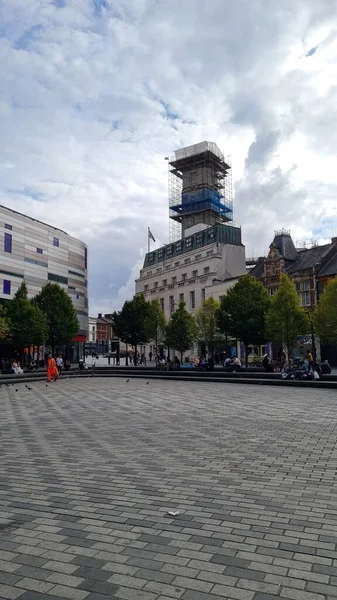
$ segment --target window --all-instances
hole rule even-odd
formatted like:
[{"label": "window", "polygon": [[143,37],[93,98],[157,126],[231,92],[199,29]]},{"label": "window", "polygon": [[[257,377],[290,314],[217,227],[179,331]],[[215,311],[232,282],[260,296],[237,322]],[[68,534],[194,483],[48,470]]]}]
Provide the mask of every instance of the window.
[{"label": "window", "polygon": [[195,278],[198,276],[198,272],[199,271],[195,270],[192,272],[192,277]]},{"label": "window", "polygon": [[55,237],[53,239],[53,245],[57,247],[59,247],[59,239]]},{"label": "window", "polygon": [[11,281],[9,280],[4,280],[3,283],[3,294],[7,294],[10,295],[11,293]]},{"label": "window", "polygon": [[205,301],[205,289],[202,289],[201,292],[201,300],[203,304]]},{"label": "window", "polygon": [[87,269],[87,265],[88,251],[86,247],[84,250],[84,263],[85,269]]},{"label": "window", "polygon": [[177,266],[175,267],[179,266],[180,262],[178,261],[174,263],[174,266]]},{"label": "window", "polygon": [[48,266],[47,262],[44,262],[28,258],[29,257],[25,257],[24,260],[24,262],[31,264],[38,265],[36,266],[41,266],[46,268]]},{"label": "window", "polygon": [[176,275],[175,277],[174,275],[171,279],[171,283],[174,284],[176,283],[177,279]]},{"label": "window", "polygon": [[311,303],[310,298],[310,291],[304,291],[302,295],[302,302],[301,302],[303,306],[310,306]]},{"label": "window", "polygon": [[12,230],[12,225],[9,224],[5,224],[5,228],[9,230]]},{"label": "window", "polygon": [[208,274],[210,270],[210,268],[208,267],[204,267],[203,272],[205,273],[203,274]]},{"label": "window", "polygon": [[147,292],[149,287],[149,285],[147,284],[145,285],[144,286],[144,292]]},{"label": "window", "polygon": [[273,288],[269,288],[268,291],[269,296],[272,296],[276,294],[278,290],[278,288],[276,287],[271,287]]},{"label": "window", "polygon": [[157,288],[158,286],[158,282],[154,282],[154,288]]},{"label": "window", "polygon": [[209,252],[208,250],[206,254],[208,255],[206,256],[211,256],[213,253],[213,251],[211,250]]},{"label": "window", "polygon": [[164,311],[164,298],[160,298],[160,306],[162,311]]},{"label": "window", "polygon": [[197,260],[201,259],[202,255],[201,254],[197,254],[199,255],[196,255],[195,259]]},{"label": "window", "polygon": [[184,262],[186,263],[184,264],[187,264],[191,262],[191,258],[186,258]]},{"label": "window", "polygon": [[49,281],[53,281],[57,283],[67,284],[68,286],[68,278],[66,278],[62,276],[50,273],[48,273],[48,279]]},{"label": "window", "polygon": [[182,277],[182,281],[186,281],[187,278],[187,274],[185,273],[183,273],[181,277]]},{"label": "window", "polygon": [[156,271],[157,273],[162,271],[162,268],[157,268]]},{"label": "window", "polygon": [[4,251],[10,253],[12,252],[12,235],[7,233],[5,233],[4,242]]},{"label": "window", "polygon": [[272,276],[276,275],[276,268],[274,264],[272,264],[270,268],[270,271]]},{"label": "window", "polygon": [[192,237],[188,237],[190,238],[186,238],[185,243],[185,247],[187,251],[191,250],[192,246]]},{"label": "window", "polygon": [[179,294],[179,301],[184,301],[184,293],[180,293],[182,294]]},{"label": "window", "polygon": [[169,299],[169,303],[170,313],[173,313],[174,311],[174,296],[170,296]]},{"label": "window", "polygon": [[191,291],[190,294],[190,308],[193,309],[195,308],[195,291]]},{"label": "window", "polygon": [[148,271],[147,273],[147,277],[148,276],[152,275],[152,271]]},{"label": "window", "polygon": [[164,279],[162,283],[163,286],[166,286],[167,284],[167,279]]},{"label": "window", "polygon": [[296,282],[296,291],[298,295],[300,300],[300,304],[303,306],[310,306],[311,304],[310,282],[310,280],[306,280],[301,282]]},{"label": "window", "polygon": [[36,252],[40,254],[43,254],[43,250],[40,248],[36,248]]},{"label": "window", "polygon": [[223,296],[219,296],[219,302],[221,305],[222,299],[225,297]]}]

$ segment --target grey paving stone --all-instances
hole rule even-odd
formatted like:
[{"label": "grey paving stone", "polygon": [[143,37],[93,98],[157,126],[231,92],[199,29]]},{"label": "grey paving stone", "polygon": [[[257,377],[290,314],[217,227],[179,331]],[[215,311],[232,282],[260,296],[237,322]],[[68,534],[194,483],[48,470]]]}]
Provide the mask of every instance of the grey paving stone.
[{"label": "grey paving stone", "polygon": [[[0,387],[1,418],[12,425],[3,429],[0,471],[0,584],[6,594],[19,594],[20,600],[44,599],[101,600],[120,598],[127,600],[166,600],[170,598],[189,600],[217,600],[226,597],[236,600],[267,600],[275,595],[295,600],[317,600],[334,597],[337,579],[336,521],[337,509],[337,482],[334,478],[337,423],[334,391],[299,388],[276,388],[175,381],[153,381],[145,388],[143,381],[106,380],[98,379],[61,381],[57,388],[34,382],[34,393],[23,401],[8,388]],[[168,510],[181,510],[177,518],[169,518]],[[42,584],[54,586],[43,593],[37,590]],[[198,580],[207,586],[198,590]],[[26,580],[28,589],[18,587]]]}]

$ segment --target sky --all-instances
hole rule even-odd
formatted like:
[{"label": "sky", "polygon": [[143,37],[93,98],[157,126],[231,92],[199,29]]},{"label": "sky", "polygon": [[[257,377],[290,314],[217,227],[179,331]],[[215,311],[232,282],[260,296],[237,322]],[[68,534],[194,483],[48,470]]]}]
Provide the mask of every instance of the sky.
[{"label": "sky", "polygon": [[168,178],[166,158],[178,148],[206,140],[215,142],[232,161],[235,224],[241,226],[247,257],[265,254],[276,230],[283,228],[290,230],[294,240],[314,239],[321,243],[337,235],[337,0],[207,0],[9,0],[0,0],[0,46],[1,68],[0,105],[0,203],[52,224],[85,241],[89,247],[90,315],[117,309],[134,294],[134,284],[147,248],[147,226],[152,230],[158,246],[168,243]]}]

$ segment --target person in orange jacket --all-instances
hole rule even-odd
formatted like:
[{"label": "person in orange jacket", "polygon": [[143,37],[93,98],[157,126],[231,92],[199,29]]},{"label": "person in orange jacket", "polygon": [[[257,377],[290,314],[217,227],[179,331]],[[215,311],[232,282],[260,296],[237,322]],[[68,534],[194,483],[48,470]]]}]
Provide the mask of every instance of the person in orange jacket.
[{"label": "person in orange jacket", "polygon": [[57,368],[55,359],[53,358],[51,354],[49,356],[47,374],[48,382],[52,381],[53,378],[54,382],[59,376],[58,370]]}]

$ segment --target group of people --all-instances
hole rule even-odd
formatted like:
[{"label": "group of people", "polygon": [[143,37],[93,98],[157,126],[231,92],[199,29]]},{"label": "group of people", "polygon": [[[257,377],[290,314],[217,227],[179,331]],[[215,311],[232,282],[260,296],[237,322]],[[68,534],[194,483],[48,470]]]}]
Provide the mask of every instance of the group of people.
[{"label": "group of people", "polygon": [[47,374],[47,378],[49,382],[54,381],[59,378],[62,374],[64,368],[67,372],[70,368],[71,364],[67,356],[64,360],[61,355],[57,355],[56,359],[49,353],[48,361]]}]

